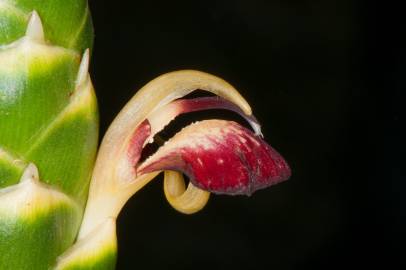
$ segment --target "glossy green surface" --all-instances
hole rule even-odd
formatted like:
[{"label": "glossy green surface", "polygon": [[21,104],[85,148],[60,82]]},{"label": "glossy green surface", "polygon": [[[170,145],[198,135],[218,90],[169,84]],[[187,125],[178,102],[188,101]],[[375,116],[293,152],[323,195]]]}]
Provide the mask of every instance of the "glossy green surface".
[{"label": "glossy green surface", "polygon": [[62,193],[30,183],[23,183],[25,184],[0,192],[0,269],[49,269],[55,262],[55,258],[70,246],[76,235],[76,231],[80,224],[82,211],[75,201]]},{"label": "glossy green surface", "polygon": [[[0,269],[50,269],[55,265],[57,258],[73,244],[79,228],[87,196],[90,178],[98,143],[98,116],[96,98],[90,82],[78,83],[77,78],[84,51],[92,46],[93,38],[93,28],[86,0],[0,0],[0,245]],[[46,188],[41,188],[38,197],[31,197],[36,192],[22,188],[19,182],[24,170],[30,162],[38,167],[40,181],[47,184]],[[42,23],[45,40],[26,37],[27,26],[33,10],[37,11]]]},{"label": "glossy green surface", "polygon": [[[91,45],[92,29],[86,1],[64,1],[14,1],[0,1],[0,12],[9,14],[0,18],[0,41],[12,42],[11,38],[21,37],[25,33],[29,13],[34,9],[46,16],[41,16],[47,40],[69,47],[80,49],[76,51],[58,46],[28,42],[0,47],[0,125],[0,151],[8,155],[8,159],[0,157],[0,187],[4,187],[18,182],[22,167],[14,167],[15,159],[22,163],[33,162],[39,167],[45,180],[49,183],[54,183],[83,202],[86,198],[88,181],[95,154],[97,139],[97,110],[94,96],[89,104],[82,104],[82,108],[77,110],[76,115],[70,115],[63,120],[61,116],[69,105],[76,89],[75,83],[82,53],[84,48]],[[64,19],[57,24],[57,18]],[[57,128],[63,128],[64,132],[58,131]],[[77,24],[83,20],[85,24]],[[22,23],[23,27],[18,26]]]},{"label": "glossy green surface", "polygon": [[79,52],[83,52],[86,48],[92,48],[93,40],[93,28],[87,1],[83,0],[4,0],[0,2],[0,45],[8,44],[23,36],[25,32],[30,13],[34,10],[38,12],[43,22],[46,40],[55,45],[74,49]]}]

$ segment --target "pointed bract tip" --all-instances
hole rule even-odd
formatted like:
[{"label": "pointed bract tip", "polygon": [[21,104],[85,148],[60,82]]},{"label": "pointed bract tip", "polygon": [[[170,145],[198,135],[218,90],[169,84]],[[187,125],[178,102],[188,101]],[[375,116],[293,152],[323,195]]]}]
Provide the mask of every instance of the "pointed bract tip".
[{"label": "pointed bract tip", "polygon": [[26,32],[26,36],[37,41],[38,42],[45,43],[44,34],[42,23],[40,18],[37,12],[35,10],[33,11],[32,11],[28,24]]},{"label": "pointed bract tip", "polygon": [[38,170],[35,164],[31,163],[25,168],[25,169],[20,179],[20,182],[34,181],[38,181],[39,177],[38,174]]},{"label": "pointed bract tip", "polygon": [[82,57],[78,73],[76,80],[76,86],[78,86],[86,82],[87,78],[88,78],[89,60],[90,56],[89,49],[86,49]]}]

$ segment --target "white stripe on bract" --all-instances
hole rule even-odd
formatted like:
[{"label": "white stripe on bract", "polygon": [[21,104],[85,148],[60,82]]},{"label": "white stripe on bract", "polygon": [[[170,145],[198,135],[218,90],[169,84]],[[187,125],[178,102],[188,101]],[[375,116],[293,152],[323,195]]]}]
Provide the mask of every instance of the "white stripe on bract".
[{"label": "white stripe on bract", "polygon": [[35,143],[32,144],[29,149],[26,150],[24,154],[25,156],[29,156],[33,150],[35,150],[38,145],[44,141],[42,139],[49,135],[49,133],[53,131],[55,127],[65,120],[67,118],[83,110],[87,112],[93,110],[96,106],[96,100],[92,84],[90,79],[86,79],[84,83],[79,84],[73,93],[68,104],[54,119],[45,129],[41,130],[41,133],[36,136]]},{"label": "white stripe on bract", "polygon": [[104,258],[102,256],[109,256],[111,253],[116,252],[117,245],[116,230],[116,220],[113,218],[107,218],[103,223],[99,225],[92,231],[83,238],[78,241],[57,259],[57,266],[53,269],[60,270],[72,267],[91,265],[92,263],[96,263]]},{"label": "white stripe on bract", "polygon": [[75,83],[77,88],[86,83],[88,79],[89,57],[89,49],[86,49],[82,57],[82,58],[77,76],[76,81]]},{"label": "white stripe on bract", "polygon": [[74,209],[79,213],[81,211],[79,205],[72,199],[63,193],[45,184],[40,182],[37,167],[31,163],[25,169],[20,179],[20,183],[1,189],[0,190],[0,215],[4,218],[17,216],[23,219],[30,219],[35,220],[37,215],[48,212],[61,205],[68,205]]},{"label": "white stripe on bract", "polygon": [[26,167],[27,166],[23,160],[9,152],[5,149],[1,147],[0,148],[0,160],[2,160],[6,161],[13,166],[17,168],[22,169]]}]

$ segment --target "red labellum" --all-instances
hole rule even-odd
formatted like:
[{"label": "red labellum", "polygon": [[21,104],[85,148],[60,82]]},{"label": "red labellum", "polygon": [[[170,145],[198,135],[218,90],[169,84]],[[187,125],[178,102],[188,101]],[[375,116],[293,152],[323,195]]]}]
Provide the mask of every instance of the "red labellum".
[{"label": "red labellum", "polygon": [[171,105],[177,106],[180,108],[178,114],[190,112],[197,111],[212,109],[223,109],[235,112],[244,118],[251,126],[254,130],[256,134],[262,136],[259,123],[253,115],[246,115],[239,107],[232,103],[220,97],[216,96],[217,97],[205,97],[190,99],[181,99],[174,101]]},{"label": "red labellum", "polygon": [[137,170],[138,174],[146,173],[159,170],[176,170],[181,171],[187,175],[195,186],[214,193],[227,194],[242,194],[249,195],[258,190],[278,183],[288,179],[291,174],[290,168],[282,156],[264,141],[249,130],[234,122],[219,120],[207,120],[198,122],[184,128],[164,145],[153,155],[144,162]]},{"label": "red labellum", "polygon": [[142,150],[146,140],[147,140],[151,133],[151,128],[148,120],[146,119],[137,127],[130,140],[130,146],[128,149],[128,157],[131,163],[135,166],[138,162],[141,156]]}]

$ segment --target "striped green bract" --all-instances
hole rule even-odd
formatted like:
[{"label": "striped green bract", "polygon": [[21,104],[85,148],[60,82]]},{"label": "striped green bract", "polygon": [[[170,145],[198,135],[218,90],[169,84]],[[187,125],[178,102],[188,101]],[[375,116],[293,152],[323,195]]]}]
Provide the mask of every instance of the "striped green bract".
[{"label": "striped green bract", "polygon": [[[55,265],[57,257],[70,247],[74,241],[81,221],[87,197],[91,173],[97,148],[98,132],[98,118],[96,98],[87,71],[89,53],[84,53],[87,48],[91,49],[93,41],[93,30],[87,0],[0,0],[0,269],[48,269]],[[20,179],[29,166],[34,163],[39,172],[38,179],[27,184]]]}]

